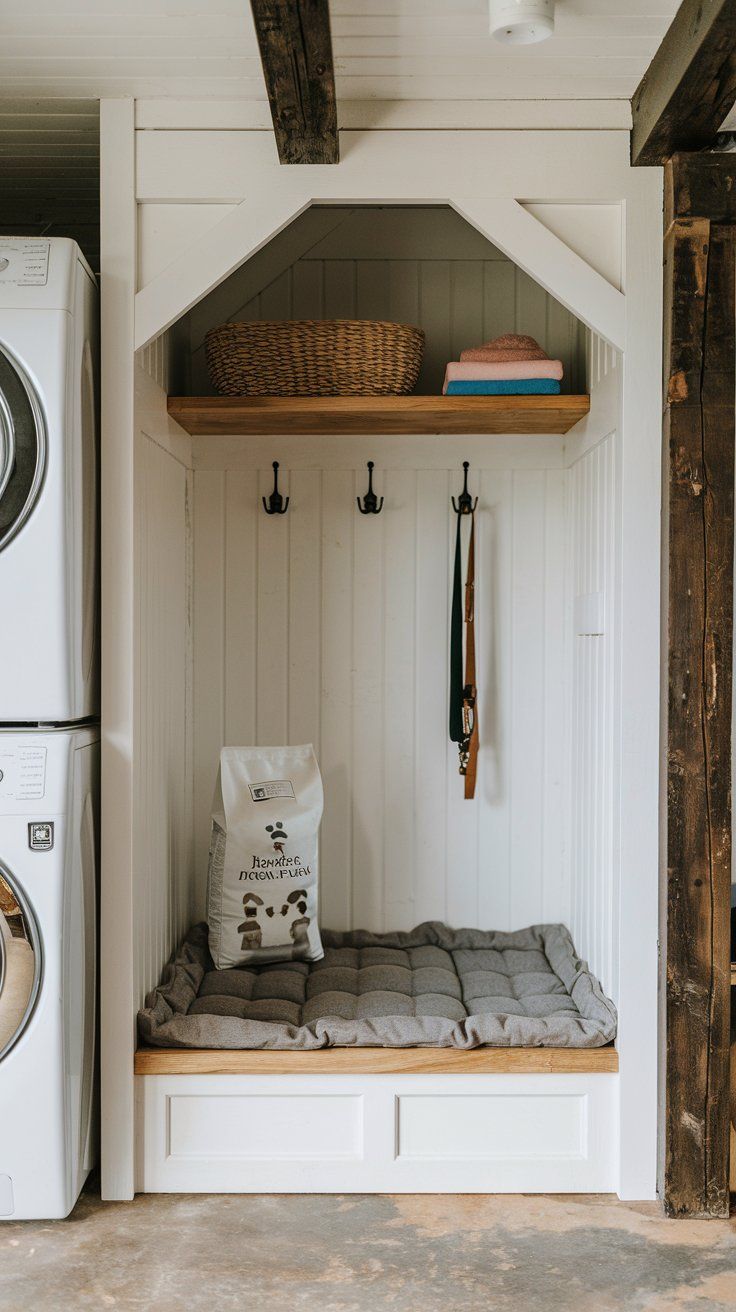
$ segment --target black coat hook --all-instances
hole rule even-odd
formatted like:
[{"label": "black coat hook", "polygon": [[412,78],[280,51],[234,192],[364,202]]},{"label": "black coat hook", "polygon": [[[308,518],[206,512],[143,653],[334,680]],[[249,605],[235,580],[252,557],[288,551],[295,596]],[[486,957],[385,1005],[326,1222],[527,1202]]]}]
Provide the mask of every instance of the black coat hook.
[{"label": "black coat hook", "polygon": [[457,501],[452,496],[452,502],[453,508],[457,514],[472,514],[475,510],[477,506],[478,498],[473,499],[468,490],[468,477],[469,461],[463,461],[464,477],[463,489]]},{"label": "black coat hook", "polygon": [[267,501],[265,497],[262,497],[263,505],[266,514],[270,515],[286,513],[290,500],[289,495],[284,499],[278,489],[278,478],[279,462],[274,461],[272,465],[274,473],[274,488]]},{"label": "black coat hook", "polygon": [[368,490],[361,502],[361,498],[356,498],[359,511],[363,514],[377,514],[381,512],[384,502],[384,497],[382,496],[379,502],[377,497],[373,490],[373,476],[374,462],[370,460],[367,464],[369,477]]}]

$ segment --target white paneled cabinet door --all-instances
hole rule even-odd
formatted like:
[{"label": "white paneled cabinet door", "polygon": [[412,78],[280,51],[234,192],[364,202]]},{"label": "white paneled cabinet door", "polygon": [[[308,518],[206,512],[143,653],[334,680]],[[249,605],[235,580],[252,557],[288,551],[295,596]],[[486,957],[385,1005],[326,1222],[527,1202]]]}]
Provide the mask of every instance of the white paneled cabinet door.
[{"label": "white paneled cabinet door", "polygon": [[616,1190],[616,1075],[355,1076],[138,1076],[140,1110],[145,1126],[141,1187],[144,1191],[231,1192],[473,1192],[607,1192]]}]

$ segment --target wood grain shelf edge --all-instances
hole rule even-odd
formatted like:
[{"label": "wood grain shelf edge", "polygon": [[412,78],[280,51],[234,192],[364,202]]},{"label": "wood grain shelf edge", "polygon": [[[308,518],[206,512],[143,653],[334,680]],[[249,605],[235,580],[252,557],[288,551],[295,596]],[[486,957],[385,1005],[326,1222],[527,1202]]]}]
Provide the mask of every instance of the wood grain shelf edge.
[{"label": "wood grain shelf edge", "polygon": [[253,1051],[169,1049],[140,1047],[135,1054],[136,1075],[213,1074],[260,1075],[349,1074],[433,1074],[614,1073],[618,1071],[618,1052],[612,1044],[604,1047],[585,1049],[546,1048],[479,1048],[467,1050],[435,1048],[330,1048],[308,1051]]},{"label": "wood grain shelf edge", "polygon": [[384,397],[168,397],[168,414],[192,436],[233,435],[237,436],[299,434],[415,434],[438,435],[469,434],[564,434],[590,411],[590,399],[587,395],[455,397],[409,395]]}]

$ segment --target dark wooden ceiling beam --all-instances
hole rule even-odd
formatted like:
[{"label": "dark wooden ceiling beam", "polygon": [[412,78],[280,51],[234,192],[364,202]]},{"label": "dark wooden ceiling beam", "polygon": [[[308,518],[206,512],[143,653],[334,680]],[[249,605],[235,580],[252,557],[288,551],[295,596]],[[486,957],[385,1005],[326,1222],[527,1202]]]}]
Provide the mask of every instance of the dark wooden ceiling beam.
[{"label": "dark wooden ceiling beam", "polygon": [[339,159],[336,101],[328,0],[251,0],[251,4],[269,100],[279,158],[282,164],[335,164]]},{"label": "dark wooden ceiling beam", "polygon": [[658,165],[678,151],[698,150],[711,145],[724,119],[736,101],[736,0],[684,0],[632,99],[631,159],[633,165]]}]

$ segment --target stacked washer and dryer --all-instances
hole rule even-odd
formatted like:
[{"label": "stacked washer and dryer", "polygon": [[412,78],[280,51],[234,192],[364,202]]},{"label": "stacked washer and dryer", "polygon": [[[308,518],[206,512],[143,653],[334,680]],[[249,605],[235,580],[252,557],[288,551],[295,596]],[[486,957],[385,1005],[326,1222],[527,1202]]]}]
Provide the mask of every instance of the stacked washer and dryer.
[{"label": "stacked washer and dryer", "polygon": [[99,759],[97,521],[97,291],[95,279],[76,244],[68,239],[0,238],[0,1219],[64,1217],[70,1212],[94,1160],[97,828]]}]

